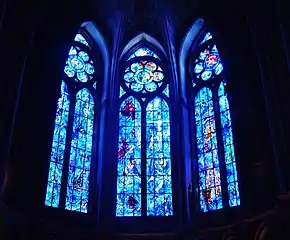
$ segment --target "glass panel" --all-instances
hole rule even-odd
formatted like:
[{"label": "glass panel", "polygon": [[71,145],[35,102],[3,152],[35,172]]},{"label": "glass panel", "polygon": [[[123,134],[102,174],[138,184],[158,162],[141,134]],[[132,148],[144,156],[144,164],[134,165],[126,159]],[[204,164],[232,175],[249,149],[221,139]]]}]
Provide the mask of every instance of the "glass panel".
[{"label": "glass panel", "polygon": [[86,82],[92,78],[95,72],[95,69],[93,65],[93,61],[90,58],[89,54],[84,51],[78,51],[81,50],[77,47],[71,47],[70,52],[69,50],[69,55],[66,61],[66,65],[64,69],[64,73],[70,78],[74,78],[75,81],[82,82]]},{"label": "glass panel", "polygon": [[167,97],[169,97],[169,86],[167,85],[165,89],[164,88],[163,92]]},{"label": "glass panel", "polygon": [[122,89],[124,88],[120,87],[120,92],[119,97],[121,98],[126,92]]},{"label": "glass panel", "polygon": [[238,184],[238,180],[236,166],[234,147],[232,130],[230,113],[228,100],[227,95],[224,89],[224,82],[222,82],[219,87],[218,94],[219,98],[219,102],[221,121],[222,128],[223,140],[225,155],[225,161],[227,174],[227,178],[229,197],[229,205],[232,207],[240,205],[240,200]]},{"label": "glass panel", "polygon": [[[223,64],[221,60],[220,55],[216,46],[212,43],[205,44],[200,52],[198,57],[192,61],[191,66],[193,70],[195,77],[204,81],[212,80],[222,73],[223,69]],[[207,33],[204,38],[200,45],[210,39],[212,39],[211,33]],[[195,81],[192,82],[195,83]]]},{"label": "glass panel", "polygon": [[223,207],[222,202],[222,197],[220,177],[220,172],[218,154],[217,145],[216,128],[214,110],[213,102],[212,97],[212,93],[210,89],[204,87],[200,90],[195,98],[194,108],[195,110],[196,135],[197,141],[198,169],[199,175],[200,206],[202,211],[205,212],[219,209]]},{"label": "glass panel", "polygon": [[118,153],[117,186],[117,195],[116,216],[141,216],[141,109],[140,104],[134,97],[129,97],[121,104],[119,114],[119,132]]},{"label": "glass panel", "polygon": [[148,103],[146,110],[146,140],[147,138],[146,147],[146,162],[147,170],[146,174],[147,178],[147,216],[166,216],[173,215],[172,198],[171,164],[170,137],[170,122],[169,109],[167,103],[162,99],[157,97]]},{"label": "glass panel", "polygon": [[69,164],[69,173],[67,187],[66,202],[65,209],[81,212],[87,212],[88,208],[89,189],[90,171],[91,167],[92,147],[93,138],[94,120],[94,100],[88,89],[81,89],[77,94],[76,99],[76,103],[74,115],[73,130],[72,136],[70,157]]},{"label": "glass panel", "polygon": [[211,79],[213,79],[223,71],[223,65],[221,61],[219,53],[216,47],[216,45],[212,46],[209,46],[201,52],[200,53],[199,57],[194,61],[193,66],[195,75],[198,79],[202,79],[203,81],[207,81]]},{"label": "glass panel", "polygon": [[129,57],[128,61],[129,60],[135,57],[148,56],[153,56],[155,58],[159,59],[159,57],[152,51],[148,48],[144,47],[138,49]]},{"label": "glass panel", "polygon": [[88,42],[86,41],[84,37],[80,34],[77,34],[75,37],[74,41],[76,41],[82,43],[87,46],[89,46]]},{"label": "glass panel", "polygon": [[155,63],[151,61],[145,61],[141,61],[133,62],[130,67],[130,68],[125,70],[124,77],[125,84],[134,91],[137,92],[153,92],[160,86],[163,81],[164,77],[163,71],[161,67],[157,67],[156,63]]},{"label": "glass panel", "polygon": [[50,161],[49,173],[47,189],[45,203],[45,205],[54,207],[58,207],[59,203],[61,183],[64,155],[66,139],[67,132],[67,128],[69,112],[70,98],[67,87],[66,83],[62,80],[61,89],[61,93],[57,103],[57,107],[56,114],[54,132],[53,137],[51,154]]},{"label": "glass panel", "polygon": [[210,39],[212,39],[212,36],[210,32],[208,32],[205,36],[203,40],[201,41],[200,45]]}]

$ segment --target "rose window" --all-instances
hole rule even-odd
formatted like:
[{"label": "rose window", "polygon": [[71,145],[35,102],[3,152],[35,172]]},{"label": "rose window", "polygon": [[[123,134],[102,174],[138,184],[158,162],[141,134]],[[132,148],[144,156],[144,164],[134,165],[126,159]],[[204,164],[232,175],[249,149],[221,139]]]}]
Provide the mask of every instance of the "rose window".
[{"label": "rose window", "polygon": [[212,79],[213,79],[217,76],[220,75],[223,70],[223,66],[221,62],[220,56],[217,49],[216,45],[210,44],[212,43],[207,43],[209,44],[203,45],[204,50],[200,52],[199,56],[196,59],[193,64],[193,69],[194,73],[198,79],[205,81]]},{"label": "rose window", "polygon": [[136,92],[146,93],[147,92],[152,92],[154,91],[163,84],[164,76],[162,68],[155,63],[149,60],[150,61],[146,61],[140,60],[142,61],[135,62],[130,65],[125,71],[124,77],[125,83],[126,86],[130,89]]},{"label": "rose window", "polygon": [[71,47],[71,48],[69,52],[69,56],[66,62],[66,65],[64,69],[65,74],[70,78],[74,78],[75,81],[80,82],[86,82],[93,78],[94,72],[95,74],[95,69],[93,65],[93,62],[90,57],[88,53],[76,46]]}]

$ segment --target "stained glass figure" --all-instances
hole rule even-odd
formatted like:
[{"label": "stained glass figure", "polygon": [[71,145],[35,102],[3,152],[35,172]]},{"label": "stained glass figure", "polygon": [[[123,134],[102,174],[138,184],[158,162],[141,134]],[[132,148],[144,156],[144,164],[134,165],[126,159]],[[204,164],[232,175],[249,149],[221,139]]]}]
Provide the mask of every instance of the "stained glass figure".
[{"label": "stained glass figure", "polygon": [[[75,38],[71,48],[70,48],[63,75],[63,81],[61,87],[61,95],[58,101],[57,108],[50,163],[48,182],[45,202],[46,206],[59,207],[60,202],[65,205],[61,207],[66,209],[85,213],[88,211],[89,191],[89,183],[91,167],[93,138],[94,134],[95,104],[93,96],[88,89],[97,88],[95,76],[95,66],[90,54],[87,50],[90,46],[84,36],[79,32]],[[70,103],[71,94],[75,94],[73,89],[79,89],[75,96],[71,96],[76,100]],[[72,124],[68,125],[69,114],[72,119]],[[68,165],[68,169],[63,169],[64,162]],[[64,153],[65,151],[69,153],[67,157]],[[67,129],[69,125],[71,129]],[[68,132],[71,135],[67,136]]]},{"label": "stained glass figure", "polygon": [[[227,201],[223,201],[226,197],[223,193],[228,192],[229,206],[232,207],[240,205],[240,199],[238,185],[237,171],[236,166],[230,113],[227,95],[224,89],[226,82],[223,78],[223,64],[216,46],[210,33],[207,33],[202,40],[199,45],[197,54],[192,55],[197,57],[191,59],[189,66],[189,71],[191,75],[192,89],[196,88],[200,89],[194,97],[194,119],[196,134],[197,147],[196,152],[198,164],[199,186],[199,191],[200,207],[203,212],[211,211],[223,208]],[[221,185],[221,178],[226,179],[227,183]],[[206,81],[211,81],[210,90]],[[220,121],[215,118],[220,115]],[[220,175],[226,173],[225,177]]]},{"label": "stained glass figure", "polygon": [[69,112],[70,98],[67,87],[66,83],[62,80],[60,96],[57,103],[57,107],[52,145],[48,181],[47,190],[46,194],[45,205],[55,207],[59,207],[59,200],[60,194],[62,173],[63,167],[64,155],[65,147],[67,132],[67,128]]},{"label": "stained glass figure", "polygon": [[225,160],[227,176],[227,181],[229,197],[229,204],[231,207],[240,205],[240,200],[238,184],[238,180],[236,166],[234,147],[231,120],[229,105],[226,92],[225,93],[224,86],[225,82],[222,82],[219,87],[218,94],[219,98],[219,102],[221,122],[223,140],[225,155]]},{"label": "stained glass figure", "polygon": [[152,216],[166,216],[173,215],[172,204],[172,193],[171,170],[170,138],[170,124],[169,109],[167,103],[162,99],[157,97],[148,103],[146,110],[146,159],[147,173],[146,171],[147,179],[147,215]]},{"label": "stained glass figure", "polygon": [[119,113],[119,134],[118,155],[117,198],[116,216],[141,216],[141,107],[139,102],[134,97],[128,97],[121,105]]},{"label": "stained glass figure", "polygon": [[219,209],[223,207],[222,202],[222,196],[220,176],[220,172],[218,154],[217,144],[216,129],[215,116],[212,97],[212,93],[210,89],[203,87],[198,93],[195,98],[195,107],[194,105],[195,112],[196,134],[197,144],[198,166],[199,177],[200,199],[200,203],[202,211],[206,212],[207,211]]},{"label": "stained glass figure", "polygon": [[159,66],[155,63],[156,62],[140,60],[142,61],[137,61],[132,63],[130,67],[125,70],[124,76],[124,80],[127,87],[132,90],[136,92],[141,92],[145,93],[150,92],[154,92],[161,84],[164,79],[164,76],[163,71],[160,66]]}]

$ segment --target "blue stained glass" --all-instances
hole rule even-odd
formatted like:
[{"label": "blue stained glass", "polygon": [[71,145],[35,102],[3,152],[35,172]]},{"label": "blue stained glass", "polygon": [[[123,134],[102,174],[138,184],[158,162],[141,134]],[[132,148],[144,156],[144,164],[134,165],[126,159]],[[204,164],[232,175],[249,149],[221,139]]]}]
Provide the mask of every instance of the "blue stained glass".
[{"label": "blue stained glass", "polygon": [[[204,81],[207,81],[214,78],[222,73],[223,69],[223,65],[221,61],[220,55],[216,46],[216,45],[209,44],[205,46],[204,45],[205,49],[200,52],[198,57],[194,60],[193,65],[193,70],[195,74],[196,78],[201,79]],[[211,36],[209,32],[205,37],[202,43],[213,37]]]},{"label": "blue stained glass", "polygon": [[158,68],[157,64],[151,61],[145,61],[141,60],[143,61],[138,61],[131,64],[130,68],[125,69],[124,78],[125,84],[134,91],[137,92],[153,92],[162,84],[164,77],[163,71],[160,66]]},{"label": "blue stained glass", "polygon": [[89,187],[89,179],[91,166],[92,150],[93,137],[94,121],[94,115],[95,109],[94,100],[88,89],[82,89],[77,93],[76,98],[76,102],[74,116],[72,137],[70,154],[69,167],[69,174],[68,178],[66,200],[65,209],[86,213],[88,209]]},{"label": "blue stained glass", "polygon": [[208,32],[205,36],[203,40],[201,41],[200,45],[210,39],[212,39],[212,36],[210,32]]},{"label": "blue stained glass", "polygon": [[[79,51],[76,49],[80,47],[71,47],[68,58],[67,57],[66,65],[64,69],[64,73],[70,78],[74,78],[75,81],[83,82],[87,82],[95,72],[95,69],[93,65],[93,61],[90,58],[89,54],[84,50]],[[79,34],[76,35],[75,41],[83,42],[84,38]]]},{"label": "blue stained glass", "polygon": [[[154,98],[145,107],[146,97],[141,95],[142,104],[132,96],[123,101],[120,107],[119,122],[118,170],[117,183],[116,216],[139,216],[143,215],[152,216],[168,216],[173,215],[172,198],[171,164],[170,143],[170,125],[169,108],[165,100],[159,97]],[[123,96],[131,90],[135,92],[144,93],[154,93],[158,88],[163,86],[165,77],[162,69],[154,58],[159,58],[155,53],[148,48],[140,48],[131,55],[129,59],[133,59],[126,68],[123,79],[125,85],[124,90],[121,86],[119,97]],[[160,95],[169,97],[169,87],[167,86]],[[141,129],[146,129],[146,138],[141,141]],[[141,192],[141,181],[147,185],[147,191]],[[143,172],[141,178],[141,162],[146,168],[146,173]],[[151,56],[153,58],[144,60],[136,57],[141,57],[143,56]],[[147,209],[141,212],[141,208],[147,205]],[[146,119],[141,119],[141,115],[146,116]],[[146,151],[146,156],[140,154]]]},{"label": "blue stained glass", "polygon": [[120,87],[120,92],[119,97],[122,97],[126,92],[122,89],[124,88]]},{"label": "blue stained glass", "polygon": [[60,192],[61,184],[62,172],[64,157],[65,145],[66,141],[68,118],[69,114],[70,96],[67,87],[66,83],[62,80],[61,89],[61,93],[57,103],[57,107],[55,123],[50,161],[49,173],[47,189],[45,203],[45,205],[54,207],[58,207],[59,205]]},{"label": "blue stained glass", "polygon": [[117,193],[116,216],[141,216],[141,107],[139,101],[132,97],[130,97],[122,102],[119,112],[119,137],[118,150],[117,189]]},{"label": "blue stained glass", "polygon": [[167,85],[165,89],[164,88],[163,92],[167,97],[169,97],[169,86]]},{"label": "blue stained glass", "polygon": [[219,102],[221,120],[223,140],[225,155],[226,170],[227,174],[227,178],[229,197],[229,205],[232,207],[240,205],[240,198],[239,194],[238,181],[236,165],[234,147],[232,132],[231,119],[229,105],[227,95],[224,89],[225,82],[222,82],[220,85],[218,90]]},{"label": "blue stained glass", "polygon": [[88,62],[85,66],[85,71],[89,74],[94,74],[95,70],[93,65],[89,63]]},{"label": "blue stained glass", "polygon": [[157,97],[148,103],[146,110],[146,159],[147,169],[146,173],[147,179],[147,215],[152,216],[168,216],[173,215],[172,198],[171,166],[170,135],[170,124],[169,109],[167,103],[162,98]]},{"label": "blue stained glass", "polygon": [[85,51],[81,51],[80,50],[79,55],[82,59],[82,60],[86,61],[90,61],[88,60],[90,59],[88,53],[84,52]]},{"label": "blue stained glass", "polygon": [[74,42],[75,41],[82,43],[87,46],[89,46],[88,42],[87,42],[83,36],[84,35],[78,34],[75,36]]},{"label": "blue stained glass", "polygon": [[159,59],[159,58],[153,51],[148,48],[144,47],[138,49],[127,59],[129,60],[136,57],[147,56],[153,56],[155,58]]},{"label": "blue stained glass", "polygon": [[199,182],[200,204],[201,210],[205,212],[219,209],[223,207],[222,202],[222,196],[218,155],[216,131],[216,125],[215,120],[214,109],[212,97],[212,93],[210,89],[203,87],[198,93],[195,98],[194,104],[196,129],[197,147],[198,162]]}]

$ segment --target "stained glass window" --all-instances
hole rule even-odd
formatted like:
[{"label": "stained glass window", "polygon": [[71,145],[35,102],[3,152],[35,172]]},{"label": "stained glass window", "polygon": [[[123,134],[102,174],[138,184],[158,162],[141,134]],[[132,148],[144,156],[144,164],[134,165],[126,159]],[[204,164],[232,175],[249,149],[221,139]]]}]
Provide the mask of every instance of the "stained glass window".
[{"label": "stained glass window", "polygon": [[62,173],[64,157],[65,146],[67,134],[68,119],[69,115],[70,95],[69,95],[66,83],[62,80],[60,95],[57,104],[56,116],[55,121],[54,131],[52,143],[52,147],[50,161],[49,173],[47,189],[45,203],[47,206],[58,207],[59,205],[59,201],[61,185]]},{"label": "stained glass window", "polygon": [[73,129],[73,133],[71,143],[71,147],[69,165],[69,173],[67,186],[66,203],[66,209],[84,212],[87,212],[87,208],[89,191],[89,180],[91,164],[92,149],[94,120],[94,102],[93,98],[88,90],[85,88],[77,92],[75,109],[74,116]]},{"label": "stained glass window", "polygon": [[195,110],[196,134],[197,144],[198,168],[199,176],[200,201],[201,207],[203,211],[214,210],[222,208],[222,194],[221,190],[220,173],[217,142],[216,129],[215,117],[213,101],[212,97],[212,93],[210,89],[203,87],[198,93],[195,98],[194,108]]},{"label": "stained glass window", "polygon": [[224,148],[225,160],[227,176],[227,180],[229,196],[229,206],[235,206],[240,205],[240,199],[239,194],[238,181],[236,165],[234,147],[233,138],[229,105],[226,92],[225,93],[224,86],[225,82],[222,82],[219,87],[218,93],[219,99],[220,116],[221,120],[222,132]]},{"label": "stained glass window", "polygon": [[200,52],[199,57],[195,59],[194,64],[194,71],[196,78],[201,79],[204,81],[207,81],[211,79],[215,79],[222,71],[223,70],[223,66],[221,62],[220,56],[217,49],[216,45],[212,43],[208,43],[206,47]]},{"label": "stained glass window", "polygon": [[141,107],[139,102],[131,96],[128,99],[124,100],[120,107],[119,116],[119,135],[118,158],[117,197],[117,205],[123,207],[117,208],[117,216],[141,216]]},{"label": "stained glass window", "polygon": [[194,96],[193,111],[194,114],[193,119],[195,127],[195,136],[197,149],[193,149],[198,163],[199,198],[201,211],[205,212],[220,209],[226,204],[232,207],[240,205],[237,171],[235,158],[233,137],[229,104],[225,88],[226,82],[222,60],[212,36],[210,33],[206,33],[197,48],[193,49],[193,53],[189,65],[189,71],[191,76],[192,88],[192,92]]},{"label": "stained glass window", "polygon": [[168,80],[164,71],[165,67],[158,54],[147,47],[141,47],[133,52],[124,64],[123,71],[124,76],[120,83],[119,136],[118,150],[117,157],[117,185],[116,216],[168,216],[173,215],[172,198],[171,165],[170,116],[170,108],[167,101],[169,95]]},{"label": "stained glass window", "polygon": [[64,69],[63,80],[61,86],[61,91],[57,106],[51,154],[45,205],[54,207],[58,207],[85,213],[88,211],[89,191],[89,187],[92,158],[92,148],[94,135],[95,103],[93,95],[93,89],[97,88],[95,73],[95,66],[91,56],[91,48],[85,36],[80,32],[75,37],[69,52]]},{"label": "stained glass window", "polygon": [[160,86],[161,86],[163,82],[164,76],[162,68],[155,63],[154,62],[141,60],[139,61],[133,62],[125,71],[124,78],[126,86],[136,92],[143,92],[141,93],[153,92]]},{"label": "stained glass window", "polygon": [[147,164],[146,168],[147,170],[146,174],[147,180],[147,214],[155,216],[159,215],[166,216],[172,215],[172,197],[171,174],[171,162],[170,139],[170,125],[169,108],[165,100],[157,97],[148,103],[146,110],[146,156]]}]

